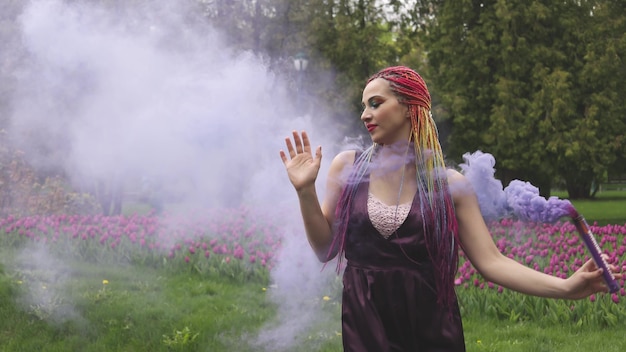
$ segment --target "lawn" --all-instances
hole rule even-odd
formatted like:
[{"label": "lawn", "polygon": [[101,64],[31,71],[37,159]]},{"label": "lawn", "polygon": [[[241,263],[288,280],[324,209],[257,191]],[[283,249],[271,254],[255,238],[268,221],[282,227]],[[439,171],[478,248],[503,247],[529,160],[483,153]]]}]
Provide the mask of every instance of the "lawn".
[{"label": "lawn", "polygon": [[[616,224],[626,224],[626,191],[622,190],[611,190],[609,191],[602,191],[597,193],[595,198],[591,199],[577,200],[570,200],[576,209],[586,218],[587,222],[591,224],[595,222],[599,225]],[[567,197],[567,192],[553,192],[552,195],[563,199]]]},{"label": "lawn", "polygon": [[[226,279],[204,279],[193,273],[165,274],[160,270],[134,266],[96,265],[82,263],[73,270],[71,277],[61,282],[44,282],[24,273],[18,276],[5,270],[0,275],[0,344],[2,351],[79,351],[83,352],[138,351],[245,351],[249,346],[241,337],[253,332],[274,314],[273,304],[267,301],[262,283],[233,282]],[[38,299],[25,299],[24,295],[28,289],[38,291]],[[39,287],[32,286],[35,281]]]},{"label": "lawn", "polygon": [[[72,312],[71,320],[47,315],[53,307],[23,306],[17,299],[22,292],[24,283],[18,284],[16,278],[4,270],[0,275],[0,344],[2,351],[92,351],[96,352],[123,351],[145,352],[172,351],[227,351],[250,352],[277,351],[272,349],[255,346],[255,334],[274,317],[275,305],[266,298],[267,287],[259,283],[234,282],[227,279],[208,279],[190,272],[168,273],[155,269],[121,266],[81,265],[71,278],[61,283],[67,290],[58,291],[48,303]],[[471,307],[465,307],[463,320],[468,351],[548,351],[552,352],[589,351],[617,352],[626,350],[626,342],[623,338],[624,324],[623,319],[615,325],[581,326],[568,320],[557,324],[548,322],[523,320],[515,321],[491,316]],[[339,301],[326,301],[331,319],[316,326],[288,351],[341,351],[341,337],[338,333]],[[495,292],[483,293],[487,300],[501,300]],[[474,294],[461,289],[459,293],[462,302],[465,293]],[[53,283],[48,289],[59,290]]]},{"label": "lawn", "polygon": [[[149,215],[131,215],[118,217],[86,216],[56,216],[0,219],[0,344],[2,351],[155,351],[236,351],[240,352],[285,351],[341,351],[340,321],[341,285],[331,268],[324,269],[335,278],[317,293],[308,286],[297,287],[306,267],[302,257],[287,258],[287,265],[276,266],[286,236],[283,230],[250,209],[229,209],[185,219]],[[578,301],[549,300],[529,297],[500,288],[484,280],[462,256],[457,287],[469,351],[625,351],[626,299],[624,290],[612,295],[599,295]],[[494,240],[502,252],[531,267],[558,276],[569,275],[588,256],[572,225],[566,222],[545,226],[503,221],[491,228]],[[603,193],[597,200],[573,203],[590,222],[603,218],[621,226],[592,226],[600,244],[615,264],[626,265],[626,221],[621,210],[626,208],[626,195]],[[293,297],[300,299],[300,304],[289,309],[289,318],[311,317],[314,321],[304,332],[286,323],[273,335],[285,344],[264,343],[257,337],[281,323],[282,307]],[[277,283],[276,273],[287,268],[290,280]]]}]

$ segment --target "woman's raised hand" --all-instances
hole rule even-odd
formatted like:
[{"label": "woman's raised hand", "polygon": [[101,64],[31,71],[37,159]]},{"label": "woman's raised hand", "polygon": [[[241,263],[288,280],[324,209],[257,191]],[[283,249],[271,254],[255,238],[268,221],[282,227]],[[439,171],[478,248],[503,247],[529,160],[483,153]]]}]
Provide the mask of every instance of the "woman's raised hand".
[{"label": "woman's raised hand", "polygon": [[306,132],[302,131],[301,136],[297,131],[293,131],[293,145],[290,137],[285,138],[286,145],[289,156],[282,150],[280,150],[280,156],[284,164],[291,182],[296,190],[299,191],[310,186],[314,186],[320,167],[322,154],[321,153],[321,147],[316,147],[315,156],[312,155],[310,142]]}]

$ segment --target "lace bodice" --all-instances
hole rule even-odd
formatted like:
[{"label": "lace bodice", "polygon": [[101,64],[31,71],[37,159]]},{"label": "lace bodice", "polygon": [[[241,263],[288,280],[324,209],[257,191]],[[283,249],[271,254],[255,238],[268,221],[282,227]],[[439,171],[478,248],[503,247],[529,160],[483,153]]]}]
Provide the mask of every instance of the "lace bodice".
[{"label": "lace bodice", "polygon": [[381,235],[385,238],[387,238],[393,234],[401,225],[407,217],[410,211],[411,203],[407,203],[398,205],[387,205],[382,202],[370,193],[369,192],[368,197],[367,205],[369,217],[372,224]]}]

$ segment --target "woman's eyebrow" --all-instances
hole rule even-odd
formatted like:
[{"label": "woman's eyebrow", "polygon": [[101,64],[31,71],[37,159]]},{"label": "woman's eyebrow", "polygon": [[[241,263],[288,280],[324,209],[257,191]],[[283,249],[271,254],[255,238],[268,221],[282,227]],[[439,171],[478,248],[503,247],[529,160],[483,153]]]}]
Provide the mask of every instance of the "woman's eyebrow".
[{"label": "woman's eyebrow", "polygon": [[365,105],[365,102],[370,102],[374,99],[379,99],[383,97],[379,95],[374,95],[372,96],[371,96],[364,101],[361,102],[362,105]]}]

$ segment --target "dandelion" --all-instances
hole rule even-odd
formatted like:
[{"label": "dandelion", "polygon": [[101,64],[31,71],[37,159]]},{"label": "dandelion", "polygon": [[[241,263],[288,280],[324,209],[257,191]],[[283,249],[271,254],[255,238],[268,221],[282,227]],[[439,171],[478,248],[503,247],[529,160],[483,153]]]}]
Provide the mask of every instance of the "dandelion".
[{"label": "dandelion", "polygon": [[108,285],[109,283],[109,281],[105,279],[102,281],[103,286],[104,285]]},{"label": "dandelion", "polygon": [[330,299],[330,297],[328,296],[323,296],[323,300],[325,301],[329,301]]}]

